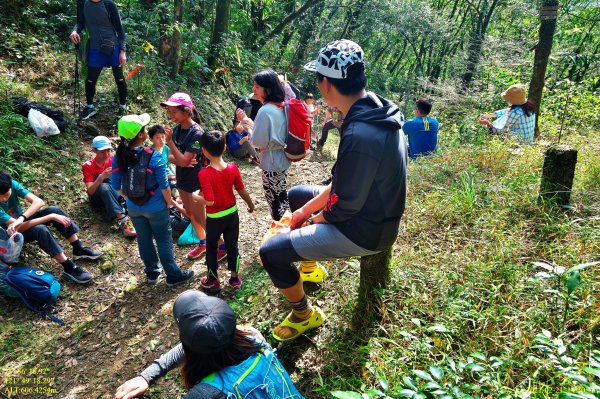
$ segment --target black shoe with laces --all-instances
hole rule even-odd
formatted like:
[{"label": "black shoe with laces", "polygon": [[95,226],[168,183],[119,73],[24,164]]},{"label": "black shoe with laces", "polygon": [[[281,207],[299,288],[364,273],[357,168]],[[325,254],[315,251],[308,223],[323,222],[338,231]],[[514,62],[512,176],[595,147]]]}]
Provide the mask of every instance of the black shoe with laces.
[{"label": "black shoe with laces", "polygon": [[166,284],[168,287],[172,287],[178,285],[188,282],[190,282],[194,280],[194,271],[190,270],[182,270],[182,275],[179,279],[175,280],[170,280],[167,278]]},{"label": "black shoe with laces", "polygon": [[89,282],[94,276],[88,272],[76,265],[69,270],[69,271],[65,270],[62,275],[63,279],[69,281],[80,284],[85,284]]},{"label": "black shoe with laces", "polygon": [[94,249],[84,246],[83,246],[79,249],[74,248],[73,251],[73,258],[74,260],[83,259],[93,259],[91,260],[97,259],[102,256],[102,252],[94,250]]},{"label": "black shoe with laces", "polygon": [[96,106],[92,105],[86,105],[81,112],[79,118],[81,121],[86,120],[90,118],[98,113],[98,110]]}]

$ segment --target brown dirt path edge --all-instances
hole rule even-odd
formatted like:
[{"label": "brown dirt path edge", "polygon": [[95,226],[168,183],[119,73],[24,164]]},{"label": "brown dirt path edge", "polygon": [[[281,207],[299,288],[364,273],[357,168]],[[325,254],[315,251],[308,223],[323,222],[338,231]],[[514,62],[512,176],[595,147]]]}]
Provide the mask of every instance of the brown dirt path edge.
[{"label": "brown dirt path edge", "polygon": [[[44,368],[49,382],[38,384],[39,390],[27,397],[111,398],[117,386],[134,376],[154,359],[177,343],[177,330],[172,320],[171,310],[173,299],[186,289],[199,287],[198,279],[190,285],[173,288],[165,287],[164,275],[156,286],[146,286],[142,263],[138,256],[136,242],[125,239],[115,227],[106,222],[92,222],[92,218],[103,220],[82,200],[73,210],[82,228],[81,237],[87,244],[105,249],[107,256],[100,262],[79,262],[97,276],[90,285],[84,286],[65,283],[54,313],[68,324],[63,328],[28,311],[17,301],[0,296],[0,337],[22,339],[22,335],[31,335],[31,340],[26,347],[12,348],[9,352],[0,354],[0,390],[10,386],[7,379],[19,369],[31,371],[38,377],[36,369]],[[260,169],[243,161],[236,161],[240,167],[245,184],[256,205],[255,213],[249,214],[242,200],[238,198],[240,209],[240,233],[241,277],[251,273],[261,276],[258,282],[236,293],[225,288],[223,298],[241,303],[237,309],[241,322],[258,326],[262,323],[266,334],[274,317],[287,311],[281,299],[264,272],[258,271],[256,260],[261,239],[271,222],[261,183]],[[331,159],[321,154],[311,154],[307,159],[290,166],[288,182],[289,187],[299,184],[319,184],[330,175]],[[184,395],[172,374],[152,388],[150,398],[176,398]],[[194,270],[199,278],[207,272],[204,260],[190,261],[184,258],[189,247],[175,247],[176,260],[182,268]],[[29,262],[39,258],[38,267],[49,269],[59,277],[61,271],[42,254],[27,257]],[[107,260],[116,266],[114,271],[103,275],[101,268]],[[245,303],[254,305],[253,314],[244,314]],[[226,282],[226,266],[222,264],[220,274],[222,282]],[[259,295],[266,304],[257,306],[256,302]],[[43,387],[52,388],[52,393],[43,393]],[[70,249],[65,245],[66,253],[70,256]]]}]

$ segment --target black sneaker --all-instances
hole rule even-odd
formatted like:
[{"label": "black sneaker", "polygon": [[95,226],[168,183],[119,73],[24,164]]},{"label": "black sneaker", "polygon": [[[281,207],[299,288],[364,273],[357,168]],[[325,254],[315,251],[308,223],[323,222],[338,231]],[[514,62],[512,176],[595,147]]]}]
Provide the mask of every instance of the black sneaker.
[{"label": "black sneaker", "polygon": [[83,259],[91,259],[93,260],[97,259],[102,256],[102,252],[98,251],[95,250],[85,246],[84,246],[80,249],[73,249],[73,258],[74,260]]},{"label": "black sneaker", "polygon": [[150,285],[156,285],[160,278],[160,274],[157,275],[147,276],[147,284]]},{"label": "black sneaker", "polygon": [[69,281],[80,284],[85,284],[89,282],[94,276],[83,269],[76,265],[69,271],[64,271],[62,275],[63,279]]},{"label": "black sneaker", "polygon": [[190,282],[194,280],[194,271],[190,270],[182,270],[182,276],[178,279],[174,281],[170,281],[167,277],[166,286],[171,287],[178,285],[188,282]]},{"label": "black sneaker", "polygon": [[98,113],[98,110],[96,106],[92,105],[86,105],[82,111],[81,111],[79,119],[82,121],[90,118]]}]

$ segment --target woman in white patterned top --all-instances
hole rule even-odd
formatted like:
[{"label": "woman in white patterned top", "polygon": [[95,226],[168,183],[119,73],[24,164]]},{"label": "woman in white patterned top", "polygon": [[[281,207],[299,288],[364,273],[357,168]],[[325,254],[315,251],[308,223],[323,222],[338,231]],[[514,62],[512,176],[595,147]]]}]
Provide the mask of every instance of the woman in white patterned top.
[{"label": "woman in white patterned top", "polygon": [[[524,86],[520,84],[514,84],[501,94],[502,98],[509,103],[510,107],[508,108],[496,111],[490,114],[482,114],[480,117],[480,124],[488,126],[491,132],[496,134],[503,133],[509,134],[515,136],[520,143],[533,144],[534,140],[535,126],[535,105],[531,100],[527,99]],[[489,118],[498,118],[492,123]]]}]

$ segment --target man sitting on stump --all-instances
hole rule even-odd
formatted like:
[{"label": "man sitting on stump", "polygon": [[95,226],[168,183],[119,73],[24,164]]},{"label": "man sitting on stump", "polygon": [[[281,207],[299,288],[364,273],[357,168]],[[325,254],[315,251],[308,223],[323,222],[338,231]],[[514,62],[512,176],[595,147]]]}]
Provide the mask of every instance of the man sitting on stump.
[{"label": "man sitting on stump", "polygon": [[[293,211],[291,232],[275,236],[266,241],[260,249],[260,256],[264,266],[274,284],[291,304],[292,311],[272,333],[277,340],[284,341],[295,339],[306,331],[320,326],[324,321],[324,313],[317,307],[311,305],[303,289],[303,281],[322,281],[328,273],[314,261],[335,258],[342,258],[375,254],[394,245],[406,198],[406,155],[404,138],[401,132],[400,112],[397,106],[385,99],[365,90],[367,82],[363,52],[359,45],[349,40],[339,40],[330,43],[320,50],[317,59],[305,65],[305,69],[316,72],[317,86],[328,105],[338,108],[345,116],[341,129],[337,161],[332,170],[332,182],[327,186],[295,186],[288,193],[290,206]],[[299,271],[291,262],[301,261]]]}]

